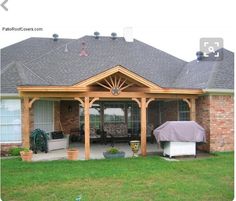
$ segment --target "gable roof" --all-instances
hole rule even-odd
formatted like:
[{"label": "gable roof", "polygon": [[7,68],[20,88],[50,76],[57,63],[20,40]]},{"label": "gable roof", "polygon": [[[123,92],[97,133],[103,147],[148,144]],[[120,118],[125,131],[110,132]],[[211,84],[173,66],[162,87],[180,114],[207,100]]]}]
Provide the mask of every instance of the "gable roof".
[{"label": "gable roof", "polygon": [[[164,52],[137,40],[127,43],[123,37],[119,37],[113,41],[110,37],[100,37],[96,39],[92,36],[85,36],[79,39],[60,39],[56,42],[49,38],[31,38],[21,42],[2,49],[2,68],[1,77],[3,78],[1,82],[1,93],[16,93],[16,87],[21,85],[46,86],[67,86],[74,85],[110,69],[116,66],[122,66],[128,70],[161,87],[166,88],[186,88],[203,89],[208,87],[215,88],[233,88],[233,63],[230,61],[233,60],[233,53],[225,50],[226,56],[223,61],[216,64],[210,63],[192,61],[188,63]],[[85,50],[89,56],[80,56],[81,50],[83,48],[82,43],[85,43]],[[227,66],[224,71],[221,66]],[[224,75],[222,78],[222,70]],[[66,47],[68,51],[65,51]]]}]

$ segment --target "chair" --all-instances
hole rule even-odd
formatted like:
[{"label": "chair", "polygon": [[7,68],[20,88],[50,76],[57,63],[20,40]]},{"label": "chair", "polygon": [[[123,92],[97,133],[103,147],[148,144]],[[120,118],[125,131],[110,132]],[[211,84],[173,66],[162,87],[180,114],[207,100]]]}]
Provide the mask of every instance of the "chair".
[{"label": "chair", "polygon": [[98,130],[95,128],[90,128],[90,141],[92,142],[96,142],[101,141],[101,137],[102,136],[98,135]]},{"label": "chair", "polygon": [[[60,149],[64,149],[68,148],[69,144],[69,135],[64,135],[62,131],[57,131],[49,133],[48,146],[48,151],[56,150]],[[57,136],[59,137],[56,137]]]}]

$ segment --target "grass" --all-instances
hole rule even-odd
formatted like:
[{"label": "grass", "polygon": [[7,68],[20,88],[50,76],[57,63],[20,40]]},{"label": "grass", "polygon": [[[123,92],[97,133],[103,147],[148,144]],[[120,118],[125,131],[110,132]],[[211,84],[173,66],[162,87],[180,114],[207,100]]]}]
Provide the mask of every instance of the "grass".
[{"label": "grass", "polygon": [[1,161],[1,168],[2,175],[1,179],[2,189],[1,199],[5,201],[48,201],[74,201],[78,195],[82,195],[82,201],[85,200],[89,201],[110,200],[114,201],[119,200],[126,201],[133,200],[137,201],[160,200],[162,201],[167,200],[193,200],[216,201],[233,200],[233,152],[227,153],[218,153],[213,157],[193,160],[170,162],[164,160],[158,156],[153,157],[126,159],[104,160],[78,161],[60,161],[42,162],[26,163],[19,160],[21,159],[6,159]]}]

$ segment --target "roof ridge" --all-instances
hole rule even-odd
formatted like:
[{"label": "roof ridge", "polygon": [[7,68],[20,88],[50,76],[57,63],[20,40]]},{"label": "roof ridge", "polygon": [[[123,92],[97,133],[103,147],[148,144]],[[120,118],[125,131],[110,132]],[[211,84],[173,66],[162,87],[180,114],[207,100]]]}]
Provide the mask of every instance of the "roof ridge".
[{"label": "roof ridge", "polygon": [[185,64],[189,62],[184,60],[180,58],[178,58],[178,57],[166,52],[162,50],[160,50],[160,49],[146,43],[141,41],[134,38],[134,40],[136,40],[138,42],[148,46],[155,49],[156,50],[157,50],[165,54],[167,54],[167,55],[179,60],[183,62],[185,62]]}]

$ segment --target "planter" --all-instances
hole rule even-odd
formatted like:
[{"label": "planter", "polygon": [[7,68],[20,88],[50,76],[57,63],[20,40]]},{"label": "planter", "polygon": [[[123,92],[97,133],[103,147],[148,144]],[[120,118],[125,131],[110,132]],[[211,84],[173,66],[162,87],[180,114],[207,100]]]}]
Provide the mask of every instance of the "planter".
[{"label": "planter", "polygon": [[130,145],[133,152],[133,157],[138,157],[138,153],[140,146],[140,141],[136,140],[132,141],[130,141]]},{"label": "planter", "polygon": [[103,156],[107,159],[120,158],[124,158],[125,156],[125,152],[121,152],[123,151],[116,153],[103,152]]},{"label": "planter", "polygon": [[20,151],[20,156],[21,154],[22,161],[28,161],[28,162],[32,161],[32,159],[33,151],[29,150],[30,151]]},{"label": "planter", "polygon": [[68,149],[67,152],[67,159],[70,160],[78,160],[78,158],[79,150],[77,149]]}]

